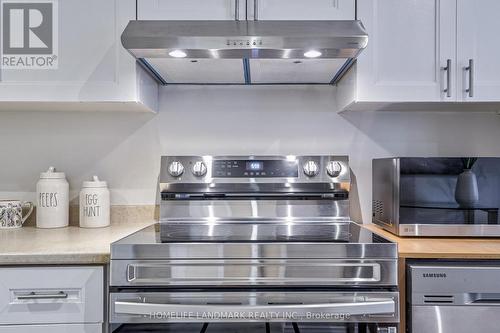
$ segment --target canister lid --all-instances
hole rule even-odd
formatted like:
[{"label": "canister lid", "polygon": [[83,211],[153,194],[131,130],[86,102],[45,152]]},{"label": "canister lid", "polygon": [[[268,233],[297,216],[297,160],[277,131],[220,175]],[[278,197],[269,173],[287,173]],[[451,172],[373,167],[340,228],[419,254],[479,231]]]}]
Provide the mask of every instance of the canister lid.
[{"label": "canister lid", "polygon": [[82,187],[85,188],[106,188],[107,186],[107,182],[105,181],[100,181],[98,177],[99,176],[93,176],[93,179],[89,181],[83,181],[83,183]]},{"label": "canister lid", "polygon": [[51,166],[46,172],[41,172],[40,174],[40,178],[45,179],[65,179],[65,173],[63,172],[56,172],[56,168]]}]

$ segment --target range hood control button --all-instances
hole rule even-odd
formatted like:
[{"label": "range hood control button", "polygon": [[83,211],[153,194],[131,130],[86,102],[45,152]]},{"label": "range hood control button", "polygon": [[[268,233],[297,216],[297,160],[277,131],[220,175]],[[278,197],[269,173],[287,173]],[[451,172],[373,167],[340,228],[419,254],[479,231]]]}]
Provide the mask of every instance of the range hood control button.
[{"label": "range hood control button", "polygon": [[306,162],[305,162],[303,166],[303,171],[305,175],[309,177],[313,177],[317,175],[319,173],[319,169],[318,164],[314,161],[310,160]]},{"label": "range hood control button", "polygon": [[342,170],[342,167],[340,163],[335,161],[329,161],[326,168],[327,174],[331,177],[338,177],[340,174]]},{"label": "range hood control button", "polygon": [[169,169],[168,170],[170,175],[174,177],[178,177],[181,176],[184,172],[184,167],[181,162],[177,161],[174,161],[169,165]]},{"label": "range hood control button", "polygon": [[192,172],[195,176],[200,177],[204,176],[207,172],[207,168],[204,162],[200,161],[198,161],[194,163],[192,168]]}]

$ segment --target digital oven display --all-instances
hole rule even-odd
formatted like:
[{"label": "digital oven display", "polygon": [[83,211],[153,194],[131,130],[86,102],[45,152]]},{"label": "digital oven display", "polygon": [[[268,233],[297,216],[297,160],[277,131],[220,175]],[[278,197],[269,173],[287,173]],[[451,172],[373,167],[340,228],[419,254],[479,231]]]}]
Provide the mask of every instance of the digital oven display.
[{"label": "digital oven display", "polygon": [[214,160],[212,166],[212,173],[214,177],[241,178],[289,178],[291,177],[298,178],[298,165],[297,161],[279,160],[252,160],[249,159],[245,160]]},{"label": "digital oven display", "polygon": [[264,163],[261,161],[250,161],[246,162],[246,170],[249,171],[260,171],[264,170]]}]

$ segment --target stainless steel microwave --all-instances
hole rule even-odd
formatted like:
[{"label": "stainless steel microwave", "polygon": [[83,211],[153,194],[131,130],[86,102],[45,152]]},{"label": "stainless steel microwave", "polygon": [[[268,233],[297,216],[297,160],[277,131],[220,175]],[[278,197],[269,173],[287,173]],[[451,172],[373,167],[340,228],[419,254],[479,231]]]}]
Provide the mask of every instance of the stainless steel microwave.
[{"label": "stainless steel microwave", "polygon": [[403,157],[401,158],[386,158],[373,160],[373,185],[372,222],[399,236],[440,236],[463,237],[500,237],[499,211],[500,203],[500,158],[490,157],[479,158],[471,157],[441,158]]}]

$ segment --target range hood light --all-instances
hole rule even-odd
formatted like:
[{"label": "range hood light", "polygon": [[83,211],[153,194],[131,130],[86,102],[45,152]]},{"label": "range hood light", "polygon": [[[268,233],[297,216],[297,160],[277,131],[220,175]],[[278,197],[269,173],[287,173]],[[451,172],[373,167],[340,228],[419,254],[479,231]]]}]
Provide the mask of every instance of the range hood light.
[{"label": "range hood light", "polygon": [[169,51],[169,55],[172,57],[177,58],[183,58],[187,56],[187,55],[184,51],[180,50],[174,50],[170,52]]},{"label": "range hood light", "polygon": [[310,50],[304,53],[305,58],[306,57],[309,58],[316,58],[321,56],[322,54],[322,53],[316,50]]}]

